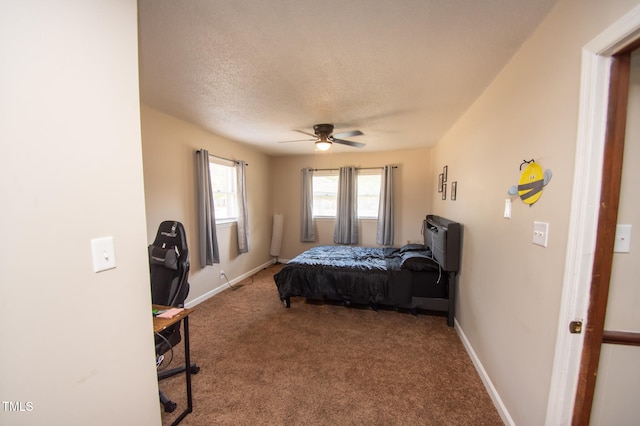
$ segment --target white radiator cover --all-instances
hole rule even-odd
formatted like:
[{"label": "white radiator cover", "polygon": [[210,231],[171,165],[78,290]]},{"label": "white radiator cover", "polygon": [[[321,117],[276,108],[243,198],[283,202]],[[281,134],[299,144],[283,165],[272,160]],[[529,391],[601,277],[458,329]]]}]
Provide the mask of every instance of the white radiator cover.
[{"label": "white radiator cover", "polygon": [[273,221],[272,242],[271,240],[270,255],[273,256],[278,257],[280,253],[283,231],[283,214],[278,213],[274,215]]}]

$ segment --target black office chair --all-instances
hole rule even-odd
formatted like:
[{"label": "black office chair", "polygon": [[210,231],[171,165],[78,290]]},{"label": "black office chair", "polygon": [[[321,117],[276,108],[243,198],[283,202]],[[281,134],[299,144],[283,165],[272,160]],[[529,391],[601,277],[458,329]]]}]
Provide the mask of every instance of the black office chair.
[{"label": "black office chair", "polygon": [[[160,224],[154,242],[148,247],[149,253],[150,275],[151,285],[152,303],[161,305],[177,307],[184,307],[184,303],[189,291],[188,279],[190,266],[188,249],[184,227],[179,221],[165,221]],[[155,335],[156,353],[160,365],[164,355],[181,341],[180,322],[179,322]],[[162,380],[185,372],[185,366],[176,368],[158,371],[158,380]],[[160,391],[160,400],[166,412],[172,412],[178,406]],[[196,374],[200,369],[195,363],[191,363],[191,374]]]}]

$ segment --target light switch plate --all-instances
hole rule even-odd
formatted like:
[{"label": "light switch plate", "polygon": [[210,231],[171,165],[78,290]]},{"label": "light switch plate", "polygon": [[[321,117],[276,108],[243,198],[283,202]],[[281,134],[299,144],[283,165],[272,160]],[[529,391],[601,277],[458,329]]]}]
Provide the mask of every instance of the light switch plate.
[{"label": "light switch plate", "polygon": [[548,228],[549,224],[545,222],[534,222],[533,240],[533,244],[539,245],[543,247],[547,247],[548,239]]},{"label": "light switch plate", "polygon": [[507,199],[509,198],[505,199],[504,214],[504,218],[506,218],[510,219],[511,217],[512,207],[512,203],[511,199]]},{"label": "light switch plate", "polygon": [[616,230],[614,246],[614,252],[621,253],[629,253],[630,251],[631,235],[632,225],[628,224],[624,224],[622,225],[617,225]]},{"label": "light switch plate", "polygon": [[116,263],[114,246],[113,237],[94,238],[91,241],[94,273],[100,272],[106,270],[116,268]]}]

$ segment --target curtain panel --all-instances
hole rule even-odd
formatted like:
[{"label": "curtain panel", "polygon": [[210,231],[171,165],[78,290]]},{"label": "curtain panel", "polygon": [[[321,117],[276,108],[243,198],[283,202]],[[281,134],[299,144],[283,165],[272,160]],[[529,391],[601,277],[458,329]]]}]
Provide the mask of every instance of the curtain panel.
[{"label": "curtain panel", "polygon": [[249,222],[248,217],[246,186],[246,163],[243,161],[237,161],[235,166],[236,170],[237,188],[237,204],[238,210],[237,225],[238,253],[249,253],[249,233],[248,226]]},{"label": "curtain panel", "polygon": [[357,203],[357,172],[355,167],[340,167],[339,174],[337,200],[337,211],[334,235],[334,242],[337,244],[358,244],[358,238]]},{"label": "curtain panel", "polygon": [[302,168],[302,194],[301,198],[302,202],[301,207],[301,223],[300,238],[301,242],[316,242],[315,227],[313,220],[313,170],[309,168]]},{"label": "curtain panel", "polygon": [[202,149],[196,152],[197,184],[198,213],[199,225],[198,231],[199,243],[200,261],[202,268],[215,263],[220,263],[220,259],[216,231],[215,217],[209,165],[209,155],[207,150]]},{"label": "curtain panel", "polygon": [[378,218],[376,238],[376,243],[380,245],[393,245],[394,241],[394,199],[393,176],[393,165],[384,166],[381,178],[381,185],[379,201]]}]

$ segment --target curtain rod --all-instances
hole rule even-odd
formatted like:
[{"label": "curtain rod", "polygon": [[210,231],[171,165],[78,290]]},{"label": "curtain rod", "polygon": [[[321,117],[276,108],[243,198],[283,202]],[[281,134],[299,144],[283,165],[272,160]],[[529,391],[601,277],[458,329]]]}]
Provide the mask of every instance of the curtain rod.
[{"label": "curtain rod", "polygon": [[[219,156],[209,153],[208,155],[212,157],[213,157],[238,164],[241,162],[238,160],[229,159],[224,157]],[[244,164],[247,166],[250,164],[246,163]]]},{"label": "curtain rod", "polygon": [[[316,171],[332,171],[334,170],[339,171],[339,168],[315,168],[309,170]],[[377,167],[365,167],[359,168],[357,167],[354,169],[359,170],[368,170],[383,169],[384,167],[385,166],[381,166]],[[393,166],[391,167],[395,169],[399,167],[397,166]]]}]

